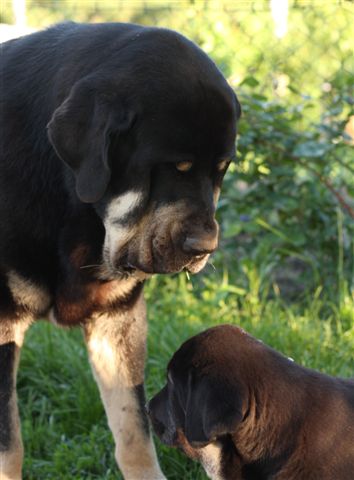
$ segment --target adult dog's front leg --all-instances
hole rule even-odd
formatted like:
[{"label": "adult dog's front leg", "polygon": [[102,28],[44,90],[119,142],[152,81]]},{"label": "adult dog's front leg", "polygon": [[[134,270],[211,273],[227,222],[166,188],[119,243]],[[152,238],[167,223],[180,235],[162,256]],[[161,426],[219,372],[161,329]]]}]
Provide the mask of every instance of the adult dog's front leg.
[{"label": "adult dog's front leg", "polygon": [[146,337],[147,331],[145,305],[142,295],[135,305],[127,311],[116,313],[109,313],[97,315],[85,325],[85,335],[90,359],[94,374],[100,390],[101,396],[116,445],[116,460],[126,480],[157,480],[164,479],[157,460],[144,407],[145,402],[143,382],[146,347]]},{"label": "adult dog's front leg", "polygon": [[11,321],[6,319],[0,318],[0,480],[20,480],[22,476],[23,448],[20,427],[20,422],[17,405],[16,384],[16,376],[20,353],[20,347],[22,346],[24,334],[29,324],[27,319],[22,321],[16,320]]}]

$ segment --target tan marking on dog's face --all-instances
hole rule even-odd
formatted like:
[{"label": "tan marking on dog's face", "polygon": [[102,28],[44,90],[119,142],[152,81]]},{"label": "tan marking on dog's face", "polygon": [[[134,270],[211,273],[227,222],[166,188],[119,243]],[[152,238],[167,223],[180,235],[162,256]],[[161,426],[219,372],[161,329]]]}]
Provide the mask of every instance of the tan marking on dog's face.
[{"label": "tan marking on dog's face", "polygon": [[230,162],[230,159],[226,158],[219,162],[216,166],[217,170],[221,172],[224,171]]},{"label": "tan marking on dog's face", "polygon": [[174,164],[176,165],[176,169],[181,172],[187,172],[192,168],[193,164],[193,162],[191,161],[181,161]]},{"label": "tan marking on dog's face", "polygon": [[[180,246],[186,234],[185,226],[187,207],[184,200],[182,200],[171,205],[163,205],[151,210],[141,219],[134,236],[128,244],[125,253],[131,264],[136,264],[140,265],[142,269],[149,271],[157,271],[163,273],[178,272],[185,268],[192,273],[197,273],[204,267],[210,255],[204,255],[199,258],[183,252]],[[196,230],[199,225],[195,225]]]},{"label": "tan marking on dog's face", "polygon": [[217,205],[220,195],[221,191],[219,187],[215,187],[213,197],[215,206],[216,205]]},{"label": "tan marking on dog's face", "polygon": [[104,220],[104,224],[106,231],[106,235],[104,244],[105,260],[112,264],[114,263],[116,252],[122,248],[132,237],[136,231],[136,227],[122,225],[122,223],[139,205],[142,201],[143,195],[139,192],[130,191],[113,199],[110,203],[107,209]]},{"label": "tan marking on dog's face", "polygon": [[7,275],[8,286],[15,301],[19,305],[24,307],[34,314],[39,315],[44,314],[49,308],[51,301],[50,294],[44,287],[40,287],[31,282],[30,280],[26,279],[14,271],[10,271]]},{"label": "tan marking on dog's face", "polygon": [[[215,229],[217,237],[217,225],[215,219],[211,216],[207,219],[199,215],[197,211],[191,211],[191,207],[186,200],[182,199],[169,204],[157,205],[153,202],[148,205],[144,214],[140,215],[131,226],[124,222],[135,209],[143,205],[143,193],[129,192],[113,200],[109,206],[104,221],[106,232],[106,236],[104,244],[104,266],[111,277],[120,272],[118,267],[135,269],[135,277],[138,272],[147,274],[179,272],[185,268],[192,273],[197,273],[203,268],[207,262],[209,255],[196,256],[183,250],[183,242],[187,235],[194,236],[202,235],[207,221]],[[191,215],[195,216],[195,221],[191,221]]]},{"label": "tan marking on dog's face", "polygon": [[199,259],[196,259],[186,266],[189,273],[195,274],[201,272],[199,271],[203,270],[206,265],[207,264],[210,257],[210,254],[205,254],[207,255],[203,255],[203,257]]}]

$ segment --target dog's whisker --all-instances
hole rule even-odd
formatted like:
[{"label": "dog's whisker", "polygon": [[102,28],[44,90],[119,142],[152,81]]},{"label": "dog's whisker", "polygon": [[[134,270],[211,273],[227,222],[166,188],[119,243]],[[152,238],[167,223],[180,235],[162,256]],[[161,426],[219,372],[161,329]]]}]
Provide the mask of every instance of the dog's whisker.
[{"label": "dog's whisker", "polygon": [[215,266],[212,262],[212,261],[209,260],[207,263],[207,266],[210,266],[214,271],[215,273],[217,270]]},{"label": "dog's whisker", "polygon": [[102,266],[103,265],[96,264],[98,265],[94,264],[91,264],[93,265],[84,265],[80,267],[80,269],[93,268],[98,268]]}]

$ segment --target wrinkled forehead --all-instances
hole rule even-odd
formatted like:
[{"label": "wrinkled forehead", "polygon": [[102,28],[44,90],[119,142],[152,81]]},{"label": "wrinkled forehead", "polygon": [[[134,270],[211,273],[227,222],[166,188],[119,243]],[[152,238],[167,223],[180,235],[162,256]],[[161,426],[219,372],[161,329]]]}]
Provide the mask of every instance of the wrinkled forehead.
[{"label": "wrinkled forehead", "polygon": [[230,122],[223,125],[215,120],[215,117],[210,117],[209,123],[197,117],[186,116],[184,121],[177,121],[176,118],[162,115],[158,124],[144,124],[140,133],[140,140],[135,153],[138,160],[142,157],[152,159],[154,163],[191,161],[204,163],[209,161],[216,162],[226,158],[232,158],[235,153],[235,126]]},{"label": "wrinkled forehead", "polygon": [[162,98],[152,103],[148,102],[139,126],[139,143],[149,147],[153,149],[157,147],[165,152],[176,152],[182,154],[192,154],[196,157],[204,156],[222,157],[230,153],[234,147],[236,132],[236,121],[237,111],[233,92],[229,87],[217,88],[200,84],[199,88],[195,85],[189,90],[171,92],[170,96],[162,95]]}]

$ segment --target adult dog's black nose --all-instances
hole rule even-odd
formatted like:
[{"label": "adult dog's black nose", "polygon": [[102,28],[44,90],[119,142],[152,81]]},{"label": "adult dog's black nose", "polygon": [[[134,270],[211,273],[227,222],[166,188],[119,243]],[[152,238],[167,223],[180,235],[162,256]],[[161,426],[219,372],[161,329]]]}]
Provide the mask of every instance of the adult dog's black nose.
[{"label": "adult dog's black nose", "polygon": [[184,252],[190,254],[194,255],[198,255],[207,254],[212,252],[216,249],[218,244],[218,239],[217,234],[214,230],[213,232],[203,232],[202,234],[187,236],[184,241],[182,248]]}]

